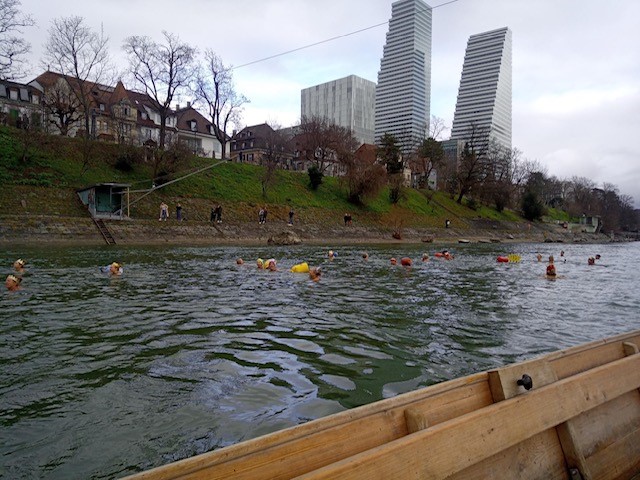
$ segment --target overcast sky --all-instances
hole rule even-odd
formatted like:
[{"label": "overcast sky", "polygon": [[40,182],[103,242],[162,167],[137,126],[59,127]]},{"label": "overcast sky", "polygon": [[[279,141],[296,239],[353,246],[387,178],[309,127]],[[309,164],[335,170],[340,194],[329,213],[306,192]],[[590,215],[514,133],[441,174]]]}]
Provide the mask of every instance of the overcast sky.
[{"label": "overcast sky", "polygon": [[[467,40],[471,35],[507,26],[513,33],[513,146],[546,167],[547,173],[566,180],[574,176],[588,177],[601,186],[605,182],[617,185],[621,194],[631,195],[640,208],[640,0],[458,0],[448,4],[446,0],[428,2],[433,8],[431,114],[443,119],[451,127]],[[338,36],[344,37],[279,57],[233,70],[236,89],[250,100],[243,117],[245,126],[266,122],[288,127],[300,119],[300,89],[354,74],[376,82],[393,0],[195,0],[184,2],[161,0],[48,0],[20,0],[24,11],[33,15],[38,25],[25,31],[25,36],[32,44],[33,77],[40,72],[38,64],[52,18],[79,14],[96,31],[102,25],[109,38],[113,59],[123,71],[127,63],[121,48],[124,38],[131,35],[146,35],[160,41],[164,29],[202,50],[212,48],[227,65],[238,66]]]}]

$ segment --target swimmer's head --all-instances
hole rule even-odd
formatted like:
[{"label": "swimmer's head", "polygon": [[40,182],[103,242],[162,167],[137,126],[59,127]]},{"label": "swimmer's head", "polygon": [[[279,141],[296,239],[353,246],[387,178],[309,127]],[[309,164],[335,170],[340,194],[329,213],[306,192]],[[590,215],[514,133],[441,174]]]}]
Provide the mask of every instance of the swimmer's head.
[{"label": "swimmer's head", "polygon": [[390,259],[390,263],[393,265],[396,265],[397,263],[397,262],[396,258],[391,257],[393,258]]},{"label": "swimmer's head", "polygon": [[114,262],[110,265],[109,270],[110,274],[119,275],[122,273],[122,266],[118,262]]},{"label": "swimmer's head", "polygon": [[239,265],[245,264],[244,263],[244,262],[242,258],[237,258],[236,260],[236,264]]},{"label": "swimmer's head", "polygon": [[258,268],[260,269],[264,268],[264,261],[260,258],[258,258],[256,262]]},{"label": "swimmer's head", "polygon": [[370,257],[369,256],[367,252],[363,252],[362,257],[362,258],[366,260]]},{"label": "swimmer's head", "polygon": [[276,259],[268,259],[264,264],[264,268],[269,270],[272,271],[276,271],[277,269]]},{"label": "swimmer's head", "polygon": [[429,255],[427,253],[423,253],[422,257],[422,261],[425,261],[429,260]]},{"label": "swimmer's head", "polygon": [[8,275],[5,281],[5,285],[8,290],[13,291],[18,289],[22,280],[21,278],[17,277],[14,275]]},{"label": "swimmer's head", "polygon": [[15,261],[13,265],[16,271],[17,270],[22,270],[24,267],[26,263],[23,259],[19,259]]},{"label": "swimmer's head", "polygon": [[322,273],[320,267],[316,267],[318,268],[311,268],[309,271],[309,275],[310,279],[314,281],[318,281],[320,278]]}]

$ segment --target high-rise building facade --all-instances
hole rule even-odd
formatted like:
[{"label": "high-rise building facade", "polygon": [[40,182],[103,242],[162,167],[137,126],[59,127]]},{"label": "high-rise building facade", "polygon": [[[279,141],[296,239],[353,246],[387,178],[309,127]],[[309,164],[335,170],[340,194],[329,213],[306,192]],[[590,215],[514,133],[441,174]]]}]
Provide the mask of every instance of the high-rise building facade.
[{"label": "high-rise building facade", "polygon": [[451,138],[473,143],[473,147],[477,153],[483,153],[492,138],[505,148],[512,149],[512,32],[505,27],[471,36],[468,40],[452,127]]},{"label": "high-rise building facade", "polygon": [[430,114],[431,67],[432,8],[422,0],[400,0],[392,4],[392,12],[378,75],[375,106],[375,138],[377,143],[385,133],[394,135],[406,154],[415,141],[423,139],[428,131]]},{"label": "high-rise building facade", "polygon": [[354,75],[347,77],[307,88],[301,91],[301,116],[308,118],[317,117],[324,118],[337,125],[350,129],[353,133],[355,138],[361,143],[374,143],[374,112],[376,83]]}]

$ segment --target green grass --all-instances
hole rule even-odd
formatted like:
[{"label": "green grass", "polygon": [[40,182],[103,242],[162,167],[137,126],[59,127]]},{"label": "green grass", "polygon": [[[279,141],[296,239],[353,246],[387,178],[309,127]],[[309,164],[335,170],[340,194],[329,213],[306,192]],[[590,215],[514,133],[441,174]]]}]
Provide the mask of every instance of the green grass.
[{"label": "green grass", "polygon": [[[135,204],[131,213],[138,218],[155,218],[159,201],[166,201],[171,205],[180,201],[192,219],[207,220],[211,206],[219,202],[224,204],[225,212],[232,212],[239,218],[253,218],[260,205],[269,205],[269,210],[284,218],[291,205],[300,217],[314,218],[317,222],[338,220],[345,211],[353,212],[364,223],[411,226],[441,226],[446,218],[484,218],[505,221],[522,221],[516,213],[508,211],[499,213],[494,209],[480,205],[474,210],[459,204],[446,193],[404,188],[400,201],[395,205],[390,202],[389,189],[385,188],[365,206],[355,206],[347,201],[347,194],[339,178],[324,177],[323,182],[315,192],[310,188],[307,172],[276,171],[274,181],[267,187],[265,196],[262,189],[263,167],[193,157],[183,170],[172,175],[173,180],[213,164],[217,165],[205,171],[159,189]],[[67,215],[87,215],[74,197],[74,190],[94,183],[111,182],[131,183],[133,190],[150,189],[152,176],[151,165],[141,162],[136,163],[132,171],[124,172],[114,168],[120,149],[118,145],[96,142],[91,144],[89,165],[83,165],[83,149],[87,147],[84,140],[34,134],[30,136],[9,127],[0,127],[0,182],[4,185],[0,192],[0,214],[11,214],[15,212]],[[142,193],[132,194],[132,200],[141,197]],[[23,161],[23,152],[27,152]]]}]

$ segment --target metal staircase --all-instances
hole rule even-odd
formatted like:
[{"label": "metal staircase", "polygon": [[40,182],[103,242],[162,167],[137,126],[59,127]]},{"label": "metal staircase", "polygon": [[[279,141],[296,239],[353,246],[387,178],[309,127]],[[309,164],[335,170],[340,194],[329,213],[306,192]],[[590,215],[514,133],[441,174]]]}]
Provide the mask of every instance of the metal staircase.
[{"label": "metal staircase", "polygon": [[93,217],[92,218],[95,224],[103,237],[105,241],[108,245],[115,245],[116,242],[111,233],[105,224],[102,219],[97,219]]}]

